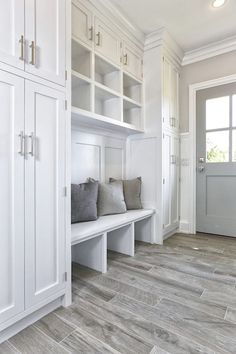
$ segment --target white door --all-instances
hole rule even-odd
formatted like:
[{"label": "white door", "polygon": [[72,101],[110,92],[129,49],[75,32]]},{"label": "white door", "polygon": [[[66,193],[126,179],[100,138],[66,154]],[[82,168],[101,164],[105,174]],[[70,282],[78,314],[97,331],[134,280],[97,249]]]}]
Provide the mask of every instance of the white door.
[{"label": "white door", "polygon": [[142,80],[143,72],[142,74],[143,68],[143,64],[142,53],[140,52],[131,45],[128,43],[124,42],[123,47],[123,70],[140,80]]},{"label": "white door", "polygon": [[0,95],[1,99],[0,110],[0,200],[0,285],[0,324],[24,310],[24,147],[23,143],[24,123],[24,80],[16,76],[0,71]]},{"label": "white door", "polygon": [[65,85],[65,0],[25,0],[25,35],[27,40],[26,44],[27,50],[26,71],[58,84]]},{"label": "white door", "polygon": [[236,237],[236,84],[231,84],[200,91],[197,96],[197,231],[202,232]]},{"label": "white door", "polygon": [[121,43],[119,35],[117,34],[108,26],[102,21],[98,18],[96,16],[95,21],[95,51],[103,56],[112,62],[118,65],[120,65],[121,55]]},{"label": "white door", "polygon": [[65,198],[64,194],[65,180],[65,121],[64,94],[27,80],[26,85],[26,96],[25,129],[27,137],[27,151],[25,179],[26,203],[26,216],[25,220],[26,232],[25,240],[26,244],[26,306],[27,308],[46,299],[51,295],[56,293],[65,286],[64,271],[65,273]]},{"label": "white door", "polygon": [[24,0],[0,0],[0,61],[21,69],[24,69]]},{"label": "white door", "polygon": [[79,2],[75,0],[74,0],[72,4],[72,37],[81,42],[91,47],[93,45],[94,33],[93,27],[92,24],[92,13],[83,5]]}]

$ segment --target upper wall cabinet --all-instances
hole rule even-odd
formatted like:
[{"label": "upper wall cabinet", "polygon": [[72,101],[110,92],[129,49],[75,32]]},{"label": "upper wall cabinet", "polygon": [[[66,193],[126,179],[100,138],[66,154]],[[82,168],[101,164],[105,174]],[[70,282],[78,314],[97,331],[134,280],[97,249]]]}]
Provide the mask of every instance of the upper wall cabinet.
[{"label": "upper wall cabinet", "polygon": [[61,85],[65,85],[65,0],[14,0],[10,1],[0,0],[0,61],[21,69],[45,79]]},{"label": "upper wall cabinet", "polygon": [[74,1],[72,4],[72,37],[73,37],[92,48],[93,42],[93,36],[94,36],[93,32],[92,17],[92,13],[83,5],[79,3],[77,2],[79,1]]},{"label": "upper wall cabinet", "polygon": [[123,67],[124,71],[125,71],[139,79],[142,80],[143,74],[143,59],[142,52],[137,50],[137,48],[134,48],[130,43],[124,42],[123,45]]},{"label": "upper wall cabinet", "polygon": [[96,16],[95,21],[95,50],[98,54],[99,53],[105,57],[109,60],[118,65],[120,65],[121,57],[121,41],[119,36],[113,31],[111,27],[107,25],[102,21],[98,18]]},{"label": "upper wall cabinet", "polygon": [[21,69],[24,69],[24,54],[23,50],[24,42],[24,0],[11,0],[13,1],[0,0],[0,61]]},{"label": "upper wall cabinet", "polygon": [[27,51],[26,52],[26,71],[43,78],[62,85],[65,83],[65,0],[25,0],[25,34]]},{"label": "upper wall cabinet", "polygon": [[179,71],[168,59],[164,57],[163,60],[163,117],[164,127],[174,131],[178,131],[179,127]]}]

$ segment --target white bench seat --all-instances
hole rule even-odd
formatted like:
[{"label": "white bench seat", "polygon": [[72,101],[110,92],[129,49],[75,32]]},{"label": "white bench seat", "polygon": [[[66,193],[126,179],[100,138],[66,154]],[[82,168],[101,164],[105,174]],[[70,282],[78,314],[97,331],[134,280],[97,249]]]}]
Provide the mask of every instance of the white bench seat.
[{"label": "white bench seat", "polygon": [[110,215],[101,217],[95,221],[84,222],[75,224],[72,224],[71,228],[72,240],[71,238],[72,250],[72,259],[75,262],[104,273],[107,271],[107,249],[111,250],[131,256],[134,256],[135,246],[135,239],[152,243],[154,239],[154,217],[155,211],[143,209],[141,210],[133,210],[123,214]]},{"label": "white bench seat", "polygon": [[71,230],[72,242],[71,240],[72,245],[79,243],[97,236],[105,232],[111,231],[118,228],[137,221],[150,217],[154,214],[154,210],[147,210],[141,209],[143,210],[134,210],[128,211],[124,214],[120,214],[104,216],[99,217],[96,221],[82,222],[83,223],[72,224]]}]

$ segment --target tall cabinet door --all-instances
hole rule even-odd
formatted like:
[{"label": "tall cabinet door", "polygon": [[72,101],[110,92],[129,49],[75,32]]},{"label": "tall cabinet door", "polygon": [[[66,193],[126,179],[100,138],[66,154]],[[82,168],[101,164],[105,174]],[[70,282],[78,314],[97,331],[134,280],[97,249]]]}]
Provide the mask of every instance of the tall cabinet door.
[{"label": "tall cabinet door", "polygon": [[0,71],[0,95],[1,99],[0,110],[0,211],[0,281],[1,285],[0,294],[0,324],[24,310],[24,150],[23,138],[24,126],[24,80],[16,76]]},{"label": "tall cabinet door", "polygon": [[26,246],[26,307],[28,308],[44,300],[63,289],[65,284],[65,194],[65,121],[64,94],[60,92],[32,82],[26,82],[26,97],[25,128],[27,140],[25,179],[26,202],[25,206],[26,210],[25,218],[26,234],[25,238]]},{"label": "tall cabinet door", "polygon": [[173,227],[179,223],[179,137],[174,135],[172,136],[171,151],[171,157],[170,161],[171,165],[171,223]]},{"label": "tall cabinet door", "polygon": [[24,0],[0,0],[0,61],[21,69],[24,69]]},{"label": "tall cabinet door", "polygon": [[25,33],[27,40],[27,54],[26,71],[58,84],[65,85],[65,0],[25,0],[25,16],[26,20],[25,27]]},{"label": "tall cabinet door", "polygon": [[172,194],[171,187],[171,160],[172,140],[171,133],[167,132],[164,134],[163,145],[163,227],[164,233],[171,225],[171,192]]}]

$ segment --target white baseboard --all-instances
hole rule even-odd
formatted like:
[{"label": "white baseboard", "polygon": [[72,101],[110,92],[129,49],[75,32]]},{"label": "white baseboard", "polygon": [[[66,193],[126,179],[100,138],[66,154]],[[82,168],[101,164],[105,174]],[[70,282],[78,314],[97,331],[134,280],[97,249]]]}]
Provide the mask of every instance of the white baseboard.
[{"label": "white baseboard", "polygon": [[2,331],[1,330],[0,337],[0,344],[7,340],[21,331],[27,327],[31,325],[40,319],[53,311],[57,308],[61,306],[62,306],[63,297],[59,297],[59,298],[53,301],[42,308],[29,315],[21,320]]},{"label": "white baseboard", "polygon": [[189,232],[190,234],[190,223],[187,221],[180,221],[179,232],[188,234]]}]

